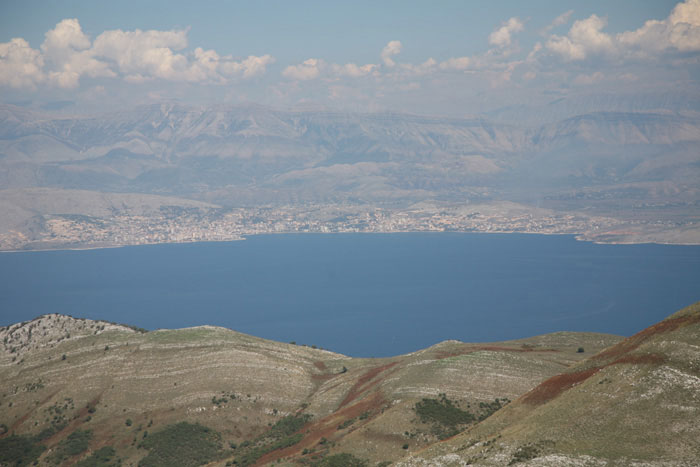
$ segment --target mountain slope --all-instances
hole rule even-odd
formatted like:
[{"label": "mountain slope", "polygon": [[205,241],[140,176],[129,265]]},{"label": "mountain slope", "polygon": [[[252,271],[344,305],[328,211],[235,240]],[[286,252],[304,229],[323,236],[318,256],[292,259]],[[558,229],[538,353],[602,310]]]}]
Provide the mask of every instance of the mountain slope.
[{"label": "mountain slope", "polygon": [[[46,462],[74,437],[90,430],[89,453],[110,446],[126,464],[142,459],[149,451],[141,445],[146,436],[170,429],[180,422],[199,423],[220,434],[221,441],[238,446],[232,450],[226,443],[219,454],[223,463],[260,454],[254,449],[281,424],[303,423],[295,442],[260,456],[260,462],[272,462],[283,457],[294,463],[344,452],[375,462],[400,459],[406,452],[403,445],[412,450],[427,446],[452,429],[419,419],[415,405],[425,399],[438,402],[444,398],[477,416],[484,416],[534,387],[540,381],[554,375],[586,355],[576,351],[580,345],[593,352],[619,341],[616,336],[580,333],[560,333],[495,344],[465,344],[451,340],[412,354],[382,359],[355,359],[323,350],[268,341],[221,328],[204,327],[143,333],[126,327],[56,315],[48,315],[0,330],[0,425],[5,427],[0,440],[22,440],[47,448],[39,461]],[[68,463],[87,456],[88,450],[65,458]]]},{"label": "mountain slope", "polygon": [[526,465],[696,465],[700,448],[700,426],[697,422],[700,407],[700,303],[689,306],[660,322],[545,381],[490,418],[462,434],[428,449],[417,457],[405,460],[401,465],[501,465],[521,462]]},{"label": "mountain slope", "polygon": [[[672,153],[670,165],[692,171],[675,170],[674,177],[689,181],[696,172],[697,152],[691,149],[700,141],[700,120],[695,116],[658,112],[600,112],[584,114],[533,129],[489,121],[480,118],[462,119],[396,114],[370,114],[280,111],[259,107],[222,107],[198,108],[163,103],[97,116],[60,116],[36,113],[11,106],[0,106],[0,188],[22,188],[38,186],[94,190],[195,196],[218,189],[247,188],[261,193],[274,189],[299,195],[295,182],[311,183],[314,188],[304,191],[312,201],[363,194],[367,200],[378,201],[395,198],[423,199],[439,196],[460,199],[460,193],[472,193],[474,186],[504,187],[511,193],[519,187],[523,175],[540,175],[536,185],[548,191],[558,191],[558,185],[572,177],[589,185],[625,181],[657,181],[655,165]],[[327,167],[343,170],[341,177],[363,188],[361,192],[336,179],[330,186],[321,182],[329,175]],[[367,192],[367,181],[375,176],[385,189]],[[396,191],[393,197],[383,191]]]},{"label": "mountain slope", "polygon": [[[443,229],[548,233],[574,233],[593,241],[699,243],[700,115],[660,111],[620,112],[592,112],[537,126],[500,123],[480,118],[449,118],[390,113],[350,113],[319,111],[285,111],[259,107],[218,106],[203,108],[162,103],[93,116],[60,115],[36,112],[0,104],[0,248],[9,249],[117,245],[190,240],[226,240],[247,232],[363,230],[368,220],[343,221],[361,211],[364,217],[382,209],[390,216],[407,217],[404,230]],[[116,201],[105,201],[102,211],[122,200],[132,213],[139,204],[196,208],[196,215],[179,210],[164,217],[158,208],[137,217],[108,213],[93,222],[73,215],[94,216],[94,199],[102,199],[105,192]],[[310,205],[313,212],[327,207],[340,213],[330,219],[314,218],[314,225],[275,226],[277,216],[297,220]],[[36,191],[53,192],[57,198],[71,197],[76,201],[70,211],[46,210],[34,205]],[[479,216],[480,207],[463,216],[454,213],[478,204],[496,212],[511,202],[522,206],[525,216]],[[432,205],[445,222],[427,228],[419,218],[433,213],[412,211],[415,205]],[[246,210],[240,223],[226,218],[214,236],[207,231],[214,220],[224,218],[235,209]],[[142,242],[140,234],[151,229],[159,234]],[[140,225],[134,229],[122,229],[125,223]],[[68,222],[60,217],[67,214],[75,216]],[[392,224],[382,231],[396,231]],[[168,198],[158,201],[148,195]]]}]

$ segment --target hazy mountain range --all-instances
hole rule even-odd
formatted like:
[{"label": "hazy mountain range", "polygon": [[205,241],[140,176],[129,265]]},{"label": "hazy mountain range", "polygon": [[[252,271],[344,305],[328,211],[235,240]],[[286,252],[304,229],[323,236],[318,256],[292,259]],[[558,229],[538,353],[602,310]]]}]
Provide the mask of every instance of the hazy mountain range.
[{"label": "hazy mountain range", "polygon": [[0,465],[26,465],[36,461],[41,465],[235,465],[402,466],[475,465],[586,466],[593,465],[694,466],[700,451],[698,339],[700,330],[700,304],[695,304],[627,339],[611,335],[587,333],[556,333],[508,342],[468,344],[450,340],[411,354],[379,359],[358,359],[311,347],[274,342],[211,326],[147,332],[121,325],[53,314],[0,329]]},{"label": "hazy mountain range", "polygon": [[[28,231],[27,222],[37,215],[66,213],[33,205],[37,188],[50,189],[49,199],[58,200],[67,197],[65,190],[84,190],[83,196],[99,199],[99,209],[134,208],[138,203],[122,194],[143,194],[146,206],[155,202],[144,195],[167,196],[158,203],[192,207],[191,201],[211,203],[219,207],[302,206],[306,204],[380,206],[402,209],[419,202],[454,204],[513,202],[560,212],[584,213],[644,224],[665,223],[664,229],[684,228],[694,230],[700,211],[700,114],[689,111],[592,112],[547,123],[500,123],[479,117],[460,119],[389,113],[366,114],[319,111],[283,111],[260,107],[193,108],[175,104],[160,104],[100,115],[76,116],[41,113],[9,105],[0,106],[0,205],[3,219],[0,230]],[[88,192],[113,193],[107,199]],[[71,214],[91,214],[74,208]]]}]

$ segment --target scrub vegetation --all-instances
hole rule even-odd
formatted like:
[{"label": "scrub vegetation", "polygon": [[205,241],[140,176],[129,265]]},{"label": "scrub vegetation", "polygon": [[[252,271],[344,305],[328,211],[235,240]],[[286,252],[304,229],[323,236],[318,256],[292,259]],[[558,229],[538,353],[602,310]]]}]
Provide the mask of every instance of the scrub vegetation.
[{"label": "scrub vegetation", "polygon": [[502,465],[535,462],[539,465],[585,464],[583,456],[620,465],[641,464],[692,465],[690,453],[697,451],[700,434],[696,420],[699,385],[697,335],[700,324],[700,304],[691,307],[627,339],[603,334],[561,332],[507,342],[470,344],[449,340],[410,354],[387,358],[352,358],[324,350],[261,339],[221,328],[205,326],[183,330],[137,332],[128,327],[53,314],[0,329],[0,394],[0,465],[156,466],[163,465],[317,465],[448,465],[467,461],[476,465]]}]

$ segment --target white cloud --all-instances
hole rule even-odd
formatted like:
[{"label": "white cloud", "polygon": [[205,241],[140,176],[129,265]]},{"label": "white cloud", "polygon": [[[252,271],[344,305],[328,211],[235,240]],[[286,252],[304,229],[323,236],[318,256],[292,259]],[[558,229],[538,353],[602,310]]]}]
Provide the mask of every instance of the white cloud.
[{"label": "white cloud", "polygon": [[333,64],[332,69],[333,73],[339,76],[347,76],[356,78],[368,75],[377,69],[377,65],[373,64],[368,64],[359,66],[353,63],[350,63],[342,65]]},{"label": "white cloud", "polygon": [[23,88],[21,87],[33,88],[38,84],[44,81],[45,77],[42,70],[44,65],[43,58],[38,50],[33,49],[24,39],[18,38],[14,38],[10,42],[4,43],[0,43],[0,85],[6,85],[15,88]]},{"label": "white cloud", "polygon": [[285,77],[297,80],[308,80],[317,78],[320,73],[320,68],[323,64],[323,61],[318,59],[311,58],[298,65],[291,65],[285,68],[282,73]]},{"label": "white cloud", "polygon": [[[333,79],[344,77],[359,78],[370,75],[378,75],[379,65],[373,64],[358,65],[354,63],[339,64],[331,63],[327,63],[321,59],[309,58],[300,64],[287,66],[283,71],[282,75],[290,79],[301,81],[310,80],[323,77]],[[390,41],[383,49],[380,55],[385,65],[392,67],[396,64],[390,57],[399,53],[401,49],[401,43],[398,41]]]},{"label": "white cloud", "polygon": [[151,78],[160,78],[168,80],[200,80],[204,77],[201,74],[202,68],[195,66],[191,70],[189,60],[184,55],[174,52],[187,47],[186,31],[142,31],[137,29],[132,31],[124,31],[119,29],[102,32],[95,40],[92,49],[96,56],[111,63],[120,73],[130,79]]},{"label": "white cloud", "polygon": [[655,59],[668,52],[700,52],[700,0],[688,0],[675,6],[668,18],[661,20],[649,20],[641,28],[612,35],[602,32],[608,21],[593,14],[586,19],[575,22],[566,36],[552,35],[545,44],[546,48],[565,61],[573,62],[585,60],[594,57],[614,59],[619,60],[627,58],[642,59]]},{"label": "white cloud", "polygon": [[48,31],[45,35],[45,39],[41,47],[42,51],[47,58],[58,63],[62,63],[70,60],[71,55],[79,51],[88,49],[92,46],[89,37],[84,34],[77,19],[64,19],[56,25],[55,29]]},{"label": "white cloud", "polygon": [[620,43],[638,56],[647,56],[671,50],[682,52],[693,52],[700,51],[700,0],[689,0],[677,5],[672,11],[668,18],[662,21],[654,20],[647,21],[642,27],[636,30],[622,33],[617,36]]},{"label": "white cloud", "polygon": [[512,34],[524,30],[524,25],[517,17],[513,17],[503,23],[501,27],[493,31],[489,36],[489,43],[498,47],[506,47],[510,45],[512,40]]},{"label": "white cloud", "polygon": [[564,13],[558,16],[547,26],[540,31],[540,34],[544,35],[553,29],[557,27],[568,23],[574,11],[575,10],[569,10]]},{"label": "white cloud", "polygon": [[611,55],[614,51],[613,39],[607,34],[601,31],[607,23],[606,18],[601,18],[594,14],[587,19],[575,21],[567,36],[552,35],[544,46],[566,61],[581,61],[593,55]]},{"label": "white cloud", "polygon": [[292,79],[301,81],[314,79],[322,77],[333,79],[346,76],[346,77],[357,78],[369,75],[376,72],[378,65],[374,64],[358,65],[354,63],[341,64],[329,64],[320,59],[310,58],[297,65],[291,65],[285,68],[282,73],[285,77]]},{"label": "white cloud", "polygon": [[92,44],[88,36],[84,34],[77,19],[63,19],[56,27],[45,34],[45,40],[41,46],[41,50],[46,62],[51,66],[48,74],[49,80],[60,87],[67,88],[73,88],[77,86],[80,78],[83,74],[93,77],[115,76],[114,72],[110,70],[108,64],[96,59],[93,52],[90,48]]},{"label": "white cloud", "polygon": [[401,42],[397,40],[393,40],[388,43],[383,49],[380,56],[384,64],[389,67],[393,67],[395,64],[394,60],[391,57],[400,53],[402,46]]},{"label": "white cloud", "polygon": [[409,64],[402,64],[401,67],[403,70],[407,71],[412,74],[417,75],[421,75],[433,72],[435,70],[437,63],[433,58],[429,58],[422,63],[417,65]]},{"label": "white cloud", "polygon": [[14,39],[10,42],[0,44],[0,84],[15,87],[31,87],[46,81],[58,87],[71,88],[78,86],[81,77],[120,77],[129,82],[141,82],[154,79],[206,83],[226,83],[232,77],[250,78],[265,73],[267,65],[275,61],[270,55],[250,56],[239,61],[230,56],[221,57],[216,51],[197,48],[191,53],[182,52],[188,47],[187,30],[159,31],[155,30],[143,31],[137,29],[132,31],[114,30],[104,31],[93,41],[83,32],[78,19],[64,19],[44,35],[45,39],[39,50],[32,49],[24,39]]},{"label": "white cloud", "polygon": [[228,58],[219,64],[219,69],[224,75],[228,76],[241,74],[245,78],[250,78],[261,75],[265,73],[267,65],[274,63],[275,58],[267,54],[262,56],[249,56],[244,60],[237,62]]},{"label": "white cloud", "polygon": [[439,64],[439,68],[442,70],[465,70],[471,65],[472,61],[469,57],[457,57],[455,58],[449,58],[448,60],[444,61]]},{"label": "white cloud", "polygon": [[700,26],[700,0],[688,0],[685,2],[681,3],[676,6],[669,17],[669,22],[674,25],[682,24],[686,24],[697,27]]}]

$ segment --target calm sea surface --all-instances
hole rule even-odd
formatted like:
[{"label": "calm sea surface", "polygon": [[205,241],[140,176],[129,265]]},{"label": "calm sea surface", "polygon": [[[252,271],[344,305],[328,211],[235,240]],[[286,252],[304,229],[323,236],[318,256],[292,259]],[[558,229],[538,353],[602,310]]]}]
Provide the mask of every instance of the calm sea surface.
[{"label": "calm sea surface", "polygon": [[237,242],[142,246],[86,251],[53,251],[0,254],[0,326],[54,312],[131,324],[150,329],[184,327],[205,324],[219,325],[261,337],[318,346],[354,356],[387,356],[413,351],[447,339],[486,341],[513,339],[562,330],[603,332],[629,335],[700,299],[700,246],[633,245],[598,245],[575,241],[572,237],[507,234],[404,234],[264,235]]}]

